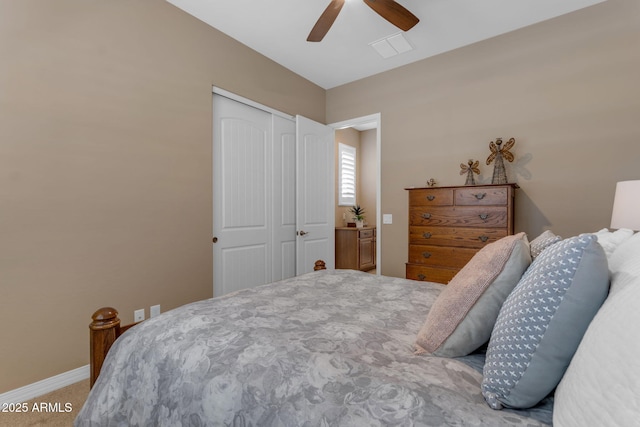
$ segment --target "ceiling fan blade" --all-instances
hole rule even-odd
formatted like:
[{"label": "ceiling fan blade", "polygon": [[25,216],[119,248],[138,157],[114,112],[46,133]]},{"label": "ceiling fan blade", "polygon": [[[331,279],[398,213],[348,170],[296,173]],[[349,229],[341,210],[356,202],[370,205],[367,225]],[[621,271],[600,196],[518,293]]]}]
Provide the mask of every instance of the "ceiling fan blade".
[{"label": "ceiling fan blade", "polygon": [[405,8],[393,0],[362,0],[371,8],[382,17],[397,27],[404,31],[408,31],[419,22],[418,18]]},{"label": "ceiling fan blade", "polygon": [[333,0],[324,11],[312,29],[307,39],[310,42],[318,42],[322,40],[329,30],[337,17],[346,0]]}]

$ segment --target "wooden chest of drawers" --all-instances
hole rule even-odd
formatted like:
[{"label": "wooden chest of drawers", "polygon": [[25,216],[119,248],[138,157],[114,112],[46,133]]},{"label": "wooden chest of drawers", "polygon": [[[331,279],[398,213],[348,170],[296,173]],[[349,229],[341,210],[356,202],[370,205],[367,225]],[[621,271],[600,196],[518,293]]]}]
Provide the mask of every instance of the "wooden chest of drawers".
[{"label": "wooden chest of drawers", "polygon": [[409,193],[409,245],[408,262],[406,266],[406,277],[410,279],[446,283],[467,263],[480,248],[507,235],[513,234],[514,227],[513,223],[514,203],[516,184],[482,185],[473,186],[416,188],[407,189]]}]

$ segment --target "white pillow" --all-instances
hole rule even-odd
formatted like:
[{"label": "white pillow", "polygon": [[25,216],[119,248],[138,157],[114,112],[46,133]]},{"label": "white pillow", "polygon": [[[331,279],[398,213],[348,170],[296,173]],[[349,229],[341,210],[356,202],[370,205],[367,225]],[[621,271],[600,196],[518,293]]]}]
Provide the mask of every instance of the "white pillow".
[{"label": "white pillow", "polygon": [[610,231],[606,228],[604,228],[593,234],[597,235],[598,242],[603,248],[608,259],[610,259],[612,254],[618,246],[628,239],[633,235],[633,231],[629,229],[619,229],[613,232]]},{"label": "white pillow", "polygon": [[612,281],[610,294],[588,328],[555,394],[553,421],[555,427],[612,426],[624,427],[638,424],[640,416],[640,341],[637,328],[640,323],[640,232],[621,244],[611,257],[609,264]]}]

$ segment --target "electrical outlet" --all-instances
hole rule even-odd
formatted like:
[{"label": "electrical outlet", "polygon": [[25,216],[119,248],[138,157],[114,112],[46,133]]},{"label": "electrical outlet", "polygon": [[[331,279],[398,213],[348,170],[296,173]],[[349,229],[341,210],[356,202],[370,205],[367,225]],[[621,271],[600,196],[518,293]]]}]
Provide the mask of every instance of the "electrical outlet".
[{"label": "electrical outlet", "polygon": [[152,318],[159,315],[161,312],[161,307],[159,304],[150,307],[150,317]]},{"label": "electrical outlet", "polygon": [[139,309],[134,311],[134,322],[139,322],[144,320],[145,318],[145,310],[143,309]]}]

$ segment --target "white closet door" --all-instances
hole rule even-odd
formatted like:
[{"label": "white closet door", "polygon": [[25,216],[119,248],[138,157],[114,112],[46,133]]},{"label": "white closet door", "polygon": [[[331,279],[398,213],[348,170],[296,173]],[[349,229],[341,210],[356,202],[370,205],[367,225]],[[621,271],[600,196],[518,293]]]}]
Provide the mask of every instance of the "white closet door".
[{"label": "white closet door", "polygon": [[335,209],[334,144],[334,129],[301,116],[297,116],[297,182],[297,228],[298,232],[296,261],[297,265],[296,271],[298,275],[312,271],[315,260],[321,259],[325,261],[327,268],[332,269],[335,265]]},{"label": "white closet door", "polygon": [[284,118],[273,114],[273,195],[272,199],[273,227],[272,280],[276,281],[296,276],[296,142],[296,125],[294,120]]},{"label": "white closet door", "polygon": [[241,102],[214,92],[213,155],[213,237],[214,297],[243,289],[253,287],[312,271],[315,260],[324,259],[329,269],[334,267],[334,132],[332,128],[299,116],[294,120],[251,102]]},{"label": "white closet door", "polygon": [[271,158],[272,136],[272,114],[219,95],[214,94],[213,183],[213,229],[215,242],[213,246],[214,286],[214,297],[235,291],[271,282],[272,273],[271,242],[272,220],[271,216],[272,170]]}]

